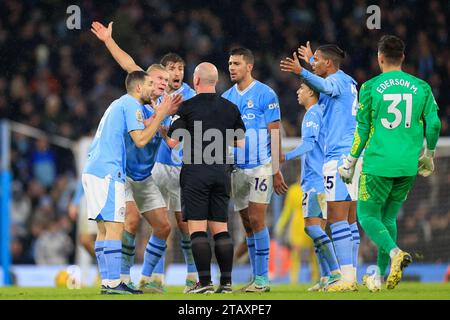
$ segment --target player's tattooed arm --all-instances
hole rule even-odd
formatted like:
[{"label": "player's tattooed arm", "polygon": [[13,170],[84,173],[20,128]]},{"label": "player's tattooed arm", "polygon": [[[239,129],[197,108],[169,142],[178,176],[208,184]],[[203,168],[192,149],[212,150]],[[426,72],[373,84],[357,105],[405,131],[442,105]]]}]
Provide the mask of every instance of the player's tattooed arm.
[{"label": "player's tattooed arm", "polygon": [[97,37],[99,40],[103,41],[109,51],[117,63],[128,73],[135,71],[143,71],[143,69],[136,64],[133,58],[119,47],[112,37],[112,28],[113,22],[109,23],[107,28],[99,22],[94,21],[91,26],[91,30]]}]

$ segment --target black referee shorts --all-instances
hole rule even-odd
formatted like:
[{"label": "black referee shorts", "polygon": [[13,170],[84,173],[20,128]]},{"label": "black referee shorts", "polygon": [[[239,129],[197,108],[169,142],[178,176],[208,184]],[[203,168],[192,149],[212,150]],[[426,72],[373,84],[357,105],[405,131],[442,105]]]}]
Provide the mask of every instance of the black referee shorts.
[{"label": "black referee shorts", "polygon": [[230,198],[231,186],[231,166],[223,164],[215,164],[211,165],[201,164],[193,164],[187,165],[183,164],[180,175],[181,197],[183,216],[183,221],[192,220],[206,220],[220,222],[228,222],[228,207]]}]

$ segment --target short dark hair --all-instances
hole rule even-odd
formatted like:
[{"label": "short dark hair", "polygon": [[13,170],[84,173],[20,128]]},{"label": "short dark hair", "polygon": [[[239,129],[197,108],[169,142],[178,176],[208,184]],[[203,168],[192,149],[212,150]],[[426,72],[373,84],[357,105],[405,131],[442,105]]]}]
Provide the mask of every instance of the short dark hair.
[{"label": "short dark hair", "polygon": [[311,86],[310,84],[305,81],[303,81],[300,83],[306,86],[313,92],[315,97],[318,99],[320,98],[320,94],[319,91],[318,91]]},{"label": "short dark hair", "polygon": [[317,50],[322,52],[322,53],[326,59],[329,59],[333,61],[334,64],[338,69],[345,58],[347,56],[346,55],[345,51],[341,49],[338,45],[334,44],[327,44],[318,47]]},{"label": "short dark hair", "polygon": [[253,65],[255,60],[254,56],[251,50],[243,47],[239,47],[231,49],[229,54],[230,56],[237,55],[242,55],[246,63],[251,64]]},{"label": "short dark hair", "polygon": [[185,61],[182,58],[182,57],[175,53],[171,52],[166,54],[161,58],[160,63],[162,65],[165,67],[171,62],[172,63],[178,63],[178,62],[184,65],[185,65]]},{"label": "short dark hair", "polygon": [[388,63],[391,64],[397,65],[401,64],[404,54],[405,49],[405,45],[403,41],[399,37],[392,35],[385,35],[381,37],[378,43],[378,52],[384,54],[385,57]]},{"label": "short dark hair", "polygon": [[142,83],[148,75],[146,72],[140,70],[138,71],[134,71],[128,74],[126,78],[125,83],[126,90],[128,93],[132,92],[135,87],[136,84],[138,83]]}]

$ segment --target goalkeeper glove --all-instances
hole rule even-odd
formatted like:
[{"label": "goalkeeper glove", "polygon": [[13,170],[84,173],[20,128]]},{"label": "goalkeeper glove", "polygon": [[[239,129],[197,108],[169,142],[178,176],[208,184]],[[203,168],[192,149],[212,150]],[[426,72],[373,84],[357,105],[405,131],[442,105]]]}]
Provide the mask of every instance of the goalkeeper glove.
[{"label": "goalkeeper glove", "polygon": [[425,177],[429,176],[434,170],[434,164],[433,160],[435,152],[434,150],[425,150],[425,152],[419,159],[419,161],[418,174]]},{"label": "goalkeeper glove", "polygon": [[347,184],[351,183],[352,181],[355,169],[355,165],[358,159],[353,157],[349,155],[343,159],[343,164],[340,166],[338,168],[339,173],[343,182]]}]

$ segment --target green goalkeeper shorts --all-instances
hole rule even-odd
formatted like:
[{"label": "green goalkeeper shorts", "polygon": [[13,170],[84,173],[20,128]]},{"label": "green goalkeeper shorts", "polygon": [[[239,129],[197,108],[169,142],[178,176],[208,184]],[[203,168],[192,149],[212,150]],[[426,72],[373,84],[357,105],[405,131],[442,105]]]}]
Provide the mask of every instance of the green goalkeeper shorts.
[{"label": "green goalkeeper shorts", "polygon": [[358,201],[369,201],[381,204],[384,204],[388,200],[400,202],[404,202],[406,199],[408,194],[411,189],[416,178],[416,176],[392,177],[384,177],[361,173],[359,184],[359,188]]}]

